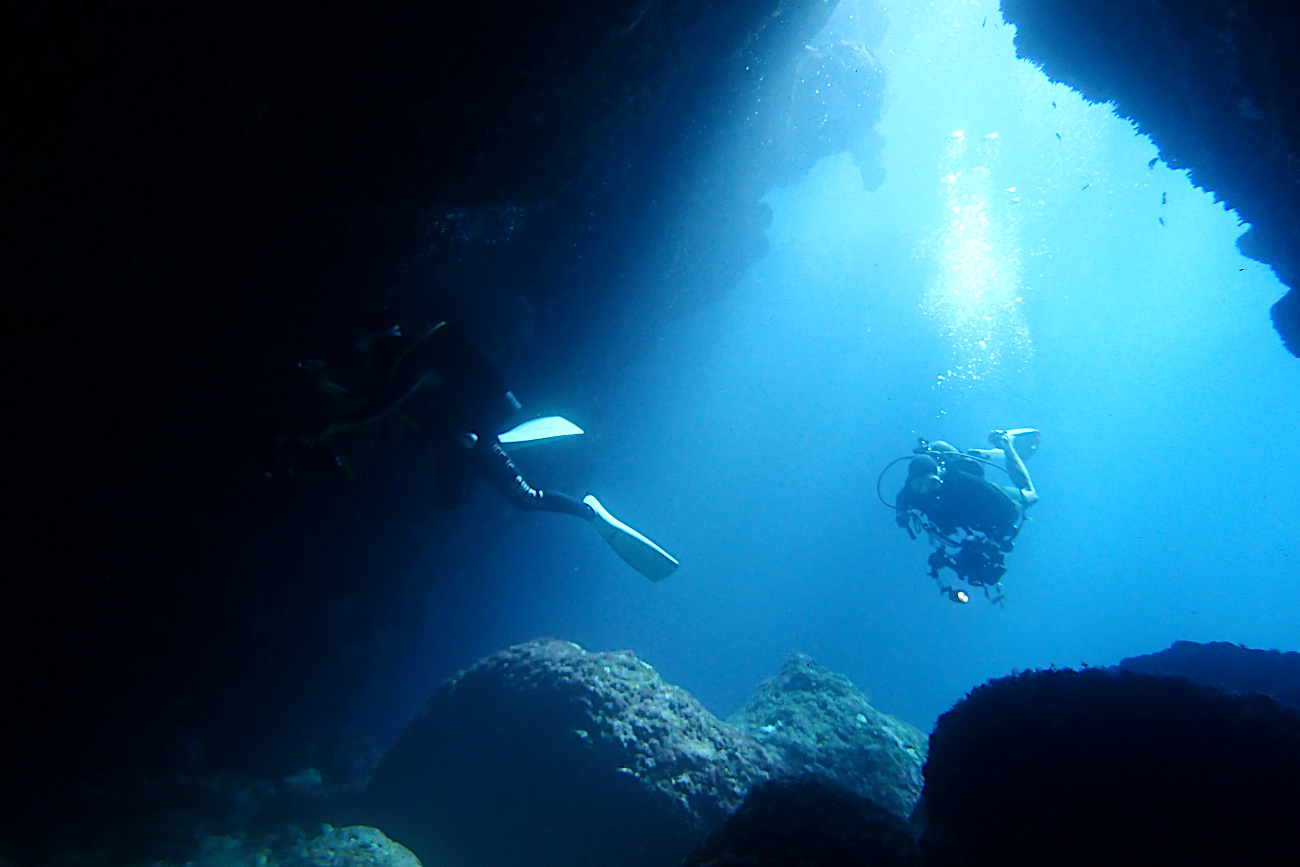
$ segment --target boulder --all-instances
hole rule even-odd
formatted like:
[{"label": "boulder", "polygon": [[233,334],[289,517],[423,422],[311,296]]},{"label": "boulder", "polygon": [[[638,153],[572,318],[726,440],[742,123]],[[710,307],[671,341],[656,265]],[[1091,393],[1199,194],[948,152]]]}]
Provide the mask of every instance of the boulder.
[{"label": "boulder", "polygon": [[779,674],[764,681],[744,708],[727,720],[765,746],[777,758],[782,774],[793,776],[813,774],[837,783],[904,819],[910,815],[924,787],[922,770],[927,750],[927,735],[905,722],[875,709],[847,677],[831,672],[803,653],[792,654]]},{"label": "boulder", "polygon": [[421,863],[410,850],[390,839],[378,829],[361,825],[334,829],[324,825],[321,834],[276,852],[272,865],[278,863],[279,867],[421,867]]},{"label": "boulder", "polygon": [[[421,867],[420,861],[406,848],[390,839],[378,829],[362,826],[334,828],[325,824],[316,836],[300,838],[291,842],[269,845],[265,842],[249,841],[226,835],[208,836],[199,843],[185,867]],[[167,862],[156,862],[159,867],[167,867]]]},{"label": "boulder", "polygon": [[367,791],[364,810],[368,819],[408,845],[426,862],[439,864],[667,867],[678,864],[698,841],[739,805],[752,786],[776,774],[779,767],[754,738],[718,720],[687,692],[662,680],[652,667],[629,652],[592,653],[564,640],[536,640],[495,653],[440,686],[381,763]]},{"label": "boulder", "polygon": [[930,865],[1091,863],[1198,864],[1295,864],[1294,818],[1300,810],[1300,714],[1262,695],[1234,695],[1177,678],[1098,669],[1029,672],[986,683],[941,718],[931,738],[922,807],[929,824],[920,842]]},{"label": "boulder", "polygon": [[915,867],[922,862],[913,829],[894,814],[843,787],[814,775],[769,781],[755,788],[724,826],[688,856],[684,867],[789,867]]}]

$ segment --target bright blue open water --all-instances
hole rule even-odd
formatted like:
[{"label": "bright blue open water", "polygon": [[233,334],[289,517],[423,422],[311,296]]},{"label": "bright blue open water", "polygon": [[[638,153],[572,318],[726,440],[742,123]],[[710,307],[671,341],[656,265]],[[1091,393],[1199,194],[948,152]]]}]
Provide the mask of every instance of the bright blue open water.
[{"label": "bright blue open water", "polygon": [[[666,546],[683,564],[667,582],[653,585],[626,568],[587,528],[564,516],[513,513],[485,488],[431,545],[430,562],[458,562],[456,580],[431,597],[427,633],[410,653],[415,663],[379,689],[409,699],[375,709],[377,730],[394,731],[437,681],[494,649],[541,635],[565,637],[593,650],[631,649],[722,716],[735,710],[795,650],[849,676],[881,708],[925,728],[977,683],[1021,668],[1110,664],[1184,639],[1297,649],[1300,499],[1295,480],[1300,363],[1286,354],[1268,322],[1268,308],[1285,291],[1267,268],[1237,254],[1238,218],[1155,159],[1156,147],[1104,106],[1091,106],[1017,59],[995,1],[889,3],[892,26],[878,56],[888,70],[890,94],[882,124],[886,182],[870,192],[847,154],[822,160],[799,187],[771,191],[770,251],[723,300],[649,333],[632,367],[616,371],[599,406],[557,407],[589,430],[585,443],[527,453],[519,461],[541,483],[564,488],[553,467],[566,449],[587,448],[588,485],[613,512]],[[952,605],[925,574],[926,543],[909,540],[874,493],[878,472],[924,437],[979,447],[991,428],[1040,427],[1043,443],[1028,465],[1042,498],[1008,560],[1006,605]],[[490,516],[495,545],[472,545],[463,535]],[[602,376],[597,346],[585,348],[583,376]],[[890,499],[903,480],[900,465],[884,485]]]}]

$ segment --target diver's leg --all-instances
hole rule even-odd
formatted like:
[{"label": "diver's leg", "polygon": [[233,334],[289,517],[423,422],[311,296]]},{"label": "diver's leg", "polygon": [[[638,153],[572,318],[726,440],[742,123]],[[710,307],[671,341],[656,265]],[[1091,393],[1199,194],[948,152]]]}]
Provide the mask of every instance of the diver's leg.
[{"label": "diver's leg", "polygon": [[480,438],[470,450],[475,466],[501,494],[520,508],[527,510],[542,510],[570,514],[587,520],[621,558],[639,572],[652,580],[663,580],[679,566],[678,561],[656,544],[612,515],[590,494],[581,502],[562,494],[542,491],[531,487],[522,476],[496,438]]},{"label": "diver's leg", "polygon": [[470,458],[478,472],[505,498],[519,508],[530,511],[547,511],[570,514],[592,522],[595,518],[595,511],[588,505],[564,494],[539,490],[529,485],[495,437],[480,437],[470,449]]},{"label": "diver's leg", "polygon": [[1003,432],[1000,437],[1000,444],[1006,458],[1006,467],[1016,485],[1020,489],[1025,500],[1023,504],[1026,508],[1036,503],[1039,499],[1024,463],[1017,452],[1014,445],[1014,438],[1011,434]]}]

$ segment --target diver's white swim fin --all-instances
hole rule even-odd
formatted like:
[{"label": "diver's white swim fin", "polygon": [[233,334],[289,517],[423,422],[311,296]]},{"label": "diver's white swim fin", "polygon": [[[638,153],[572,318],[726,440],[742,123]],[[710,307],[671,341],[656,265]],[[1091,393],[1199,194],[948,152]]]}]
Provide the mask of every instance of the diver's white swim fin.
[{"label": "diver's white swim fin", "polygon": [[1008,429],[1007,434],[1012,438],[1016,451],[1022,458],[1027,458],[1035,453],[1041,441],[1042,436],[1040,430],[1029,428]]},{"label": "diver's white swim fin", "polygon": [[597,531],[623,560],[652,581],[659,581],[669,576],[679,565],[678,561],[656,544],[637,531],[618,520],[607,511],[594,496],[588,495],[582,501],[595,511],[594,525]]},{"label": "diver's white swim fin", "polygon": [[1031,428],[1019,428],[1003,431],[993,431],[990,435],[990,442],[995,445],[999,444],[1001,435],[1006,435],[1012,439],[1015,449],[1022,459],[1030,457],[1037,449],[1041,441],[1041,431]]},{"label": "diver's white swim fin", "polygon": [[517,448],[557,438],[584,434],[583,430],[568,420],[558,416],[552,416],[534,419],[521,424],[501,434],[498,438],[502,445],[517,449]]}]

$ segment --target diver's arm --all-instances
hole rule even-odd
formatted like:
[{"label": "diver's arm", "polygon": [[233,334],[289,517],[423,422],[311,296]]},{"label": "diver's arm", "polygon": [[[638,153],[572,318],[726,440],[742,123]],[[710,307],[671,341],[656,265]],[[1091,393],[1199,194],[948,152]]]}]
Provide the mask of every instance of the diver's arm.
[{"label": "diver's arm", "polygon": [[896,525],[906,530],[914,541],[917,537],[913,527],[913,511],[915,504],[911,502],[910,487],[906,486],[896,496]]},{"label": "diver's arm", "polygon": [[393,411],[414,394],[423,389],[443,387],[442,380],[435,371],[427,370],[407,381],[386,380],[374,389],[357,408],[350,410],[328,424],[315,434],[304,434],[300,438],[306,445],[314,445],[321,440],[334,434],[366,425],[376,421]]}]

